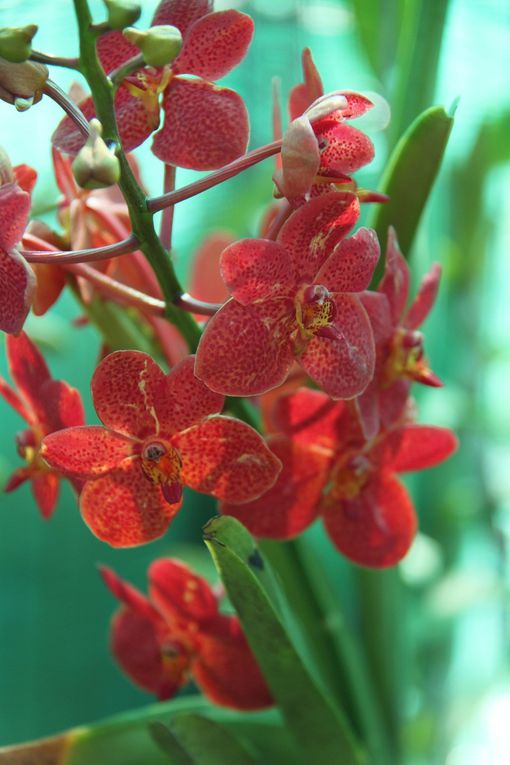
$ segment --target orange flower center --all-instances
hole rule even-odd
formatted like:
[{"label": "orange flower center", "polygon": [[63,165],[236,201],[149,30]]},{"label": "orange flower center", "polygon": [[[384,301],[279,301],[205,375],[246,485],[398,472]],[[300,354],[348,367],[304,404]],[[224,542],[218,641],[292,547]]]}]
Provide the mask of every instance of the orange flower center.
[{"label": "orange flower center", "polygon": [[141,100],[148,114],[152,116],[152,123],[155,129],[159,126],[159,98],[161,94],[168,86],[173,76],[172,70],[168,66],[162,69],[158,69],[150,67],[146,67],[136,72],[123,80],[123,84],[131,94]]},{"label": "orange flower center", "polygon": [[332,478],[332,487],[329,493],[329,497],[335,501],[352,499],[358,495],[368,481],[372,466],[368,457],[362,454],[355,454],[355,455],[339,463],[334,470]]},{"label": "orange flower center", "polygon": [[32,474],[44,472],[48,472],[51,470],[45,462],[40,458],[40,446],[42,438],[44,434],[40,433],[33,429],[28,428],[16,434],[16,445],[19,456],[27,462]]},{"label": "orange flower center", "polygon": [[182,494],[182,482],[181,477],[182,461],[179,453],[168,441],[151,438],[143,444],[141,454],[142,467],[145,474],[152,482],[160,485],[164,496],[167,502],[174,504],[180,501]]},{"label": "orange flower center", "polygon": [[419,381],[431,372],[424,357],[423,340],[423,333],[402,328],[399,328],[395,333],[391,342],[391,347],[385,368],[385,382],[387,386],[399,378],[405,377]]},{"label": "orange flower center", "polygon": [[332,324],[336,314],[336,305],[327,288],[322,285],[313,284],[304,287],[298,291],[295,302],[296,319],[301,340],[306,342],[314,336],[334,338],[338,337],[338,331]]}]

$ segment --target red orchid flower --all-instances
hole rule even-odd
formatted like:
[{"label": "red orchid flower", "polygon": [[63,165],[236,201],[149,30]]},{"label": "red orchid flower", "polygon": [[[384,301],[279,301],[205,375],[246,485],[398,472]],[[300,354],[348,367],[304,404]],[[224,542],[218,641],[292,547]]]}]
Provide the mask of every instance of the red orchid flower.
[{"label": "red orchid flower", "polygon": [[401,560],[408,550],[416,532],[416,514],[411,498],[394,473],[420,470],[437,465],[452,454],[457,444],[455,436],[445,428],[411,424],[404,420],[370,440],[365,440],[349,407],[342,402],[333,402],[320,392],[302,389],[296,393],[280,399],[274,410],[274,423],[282,435],[269,438],[271,449],[281,459],[283,466],[279,479],[270,491],[255,501],[236,507],[227,503],[221,505],[221,512],[237,517],[254,535],[278,539],[288,539],[301,533],[318,515],[322,515],[327,532],[336,548],[348,558],[359,565],[378,568],[393,566]]},{"label": "red orchid flower", "polygon": [[[81,426],[84,421],[84,410],[79,392],[64,382],[52,378],[42,355],[25,333],[21,333],[18,337],[6,336],[6,346],[10,375],[16,386],[16,390],[9,386],[5,380],[0,377],[0,393],[10,405],[26,422],[29,427],[17,434],[16,440],[19,454],[29,464],[14,471],[5,488],[6,491],[12,491],[29,479],[35,499],[44,518],[49,518],[55,509],[58,497],[60,475],[49,467],[41,458],[40,448],[43,437],[54,431],[71,426]],[[74,482],[75,488],[80,489],[80,483]]]},{"label": "red orchid flower", "polygon": [[351,238],[343,239],[359,216],[359,203],[356,195],[336,192],[313,200],[292,214],[281,229],[276,241],[261,239],[241,240],[228,247],[222,254],[221,263],[222,276],[232,295],[206,326],[197,351],[196,374],[210,389],[230,395],[244,396],[261,394],[282,383],[295,359],[332,398],[351,398],[362,392],[372,378],[374,366],[374,348],[370,322],[357,294],[368,287],[379,253],[377,238],[371,230],[361,229]]},{"label": "red orchid flower", "polygon": [[[22,328],[33,299],[36,283],[34,272],[16,248],[26,227],[31,204],[30,191],[35,181],[35,172],[25,165],[13,169],[6,154],[1,150],[0,155],[0,330],[13,334],[18,334]],[[28,185],[27,191],[24,186]]]},{"label": "red orchid flower", "polygon": [[[274,179],[279,192],[295,205],[301,204],[304,198],[315,196],[335,190],[335,184],[341,185],[341,190],[357,192],[357,185],[350,176],[354,172],[370,162],[374,156],[374,145],[363,132],[346,124],[345,120],[356,119],[373,107],[373,103],[362,94],[349,91],[337,91],[325,94],[320,76],[314,64],[310,50],[305,48],[302,59],[304,82],[292,88],[289,98],[289,112],[291,121],[284,134],[281,153],[281,168],[276,171]],[[360,201],[387,201],[387,197],[371,192],[359,191]]]},{"label": "red orchid flower", "polygon": [[149,599],[122,580],[110,569],[101,568],[105,583],[123,605],[112,619],[111,646],[113,654],[122,668],[137,685],[162,700],[172,697],[192,677],[210,700],[219,705],[245,710],[265,708],[273,704],[271,696],[236,617],[219,613],[217,598],[209,583],[178,560],[162,558],[153,562],[149,569]]},{"label": "red orchid flower", "polygon": [[85,521],[96,535],[113,546],[124,547],[142,544],[163,535],[181,505],[183,483],[196,490],[236,503],[248,501],[255,498],[272,486],[281,467],[278,459],[270,452],[262,438],[249,426],[235,419],[217,415],[224,403],[223,397],[209,390],[193,374],[194,357],[188,357],[166,375],[149,355],[136,351],[117,351],[106,357],[95,370],[91,385],[96,410],[105,427],[93,426],[67,429],[50,435],[43,441],[42,456],[50,465],[63,473],[86,480],[80,496],[80,508]]},{"label": "red orchid flower", "polygon": [[376,347],[376,369],[373,380],[357,401],[362,426],[367,437],[374,436],[379,428],[380,421],[387,427],[401,415],[406,403],[411,383],[417,382],[434,387],[442,386],[441,380],[432,372],[424,355],[423,334],[417,331],[429,314],[436,299],[441,273],[440,265],[435,263],[423,279],[417,294],[411,304],[406,309],[409,293],[410,270],[407,263],[399,249],[395,232],[391,227],[388,233],[385,272],[376,293],[365,293],[361,299],[372,322]]},{"label": "red orchid flower", "polygon": [[[116,93],[115,102],[118,126],[124,150],[130,151],[139,145],[159,126],[160,112],[159,96],[163,93],[161,106],[165,116],[163,127],[155,136],[152,150],[157,157],[168,164],[198,170],[206,170],[221,167],[244,153],[249,139],[248,115],[242,98],[235,92],[211,82],[224,76],[244,58],[253,34],[253,23],[250,17],[236,10],[213,12],[210,0],[162,0],[157,9],[151,25],[173,25],[179,29],[183,38],[183,46],[179,55],[170,65],[160,69],[145,67],[123,81]],[[105,70],[108,74],[139,53],[138,49],[124,38],[119,31],[111,31],[98,40],[98,54]],[[60,123],[52,140],[59,150],[75,155],[83,144],[83,137],[67,117]],[[79,105],[88,120],[94,116],[93,99],[89,98]]]}]

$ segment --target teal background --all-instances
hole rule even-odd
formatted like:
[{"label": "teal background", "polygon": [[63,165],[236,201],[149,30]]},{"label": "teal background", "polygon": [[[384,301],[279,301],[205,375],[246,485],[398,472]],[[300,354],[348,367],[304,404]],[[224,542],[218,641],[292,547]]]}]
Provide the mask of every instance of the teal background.
[{"label": "teal background", "polygon": [[[246,99],[252,122],[252,148],[271,140],[271,77],[279,76],[283,94],[301,79],[300,52],[305,45],[311,48],[327,89],[377,90],[389,99],[396,119],[386,132],[371,133],[378,151],[375,162],[359,174],[361,185],[376,187],[391,143],[413,117],[412,108],[444,103],[447,110],[458,97],[456,122],[441,175],[426,211],[412,255],[415,284],[435,259],[443,264],[445,275],[437,308],[426,326],[428,356],[447,385],[439,391],[416,390],[421,420],[454,427],[461,438],[461,451],[447,464],[410,480],[421,518],[421,535],[397,574],[402,589],[394,645],[405,646],[399,658],[402,682],[399,700],[408,763],[499,764],[510,749],[508,654],[508,551],[510,488],[508,465],[510,416],[506,401],[509,375],[508,328],[509,241],[510,7],[504,0],[453,0],[445,4],[446,18],[424,64],[417,66],[421,37],[411,40],[408,59],[397,43],[400,27],[395,21],[406,2],[256,1],[236,4],[254,16],[257,32],[247,60],[225,80]],[[114,551],[94,538],[83,523],[67,487],[50,522],[41,520],[26,486],[0,498],[0,745],[41,736],[146,703],[148,698],[119,673],[107,650],[108,621],[115,606],[95,570],[96,563],[107,563],[143,588],[149,561],[160,555],[191,555],[204,569],[209,566],[200,542],[200,526],[215,511],[212,501],[190,494],[170,533],[162,540],[136,550]],[[175,265],[183,278],[195,246],[207,231],[226,226],[241,236],[253,235],[272,191],[270,160],[222,186],[178,206],[175,222]],[[95,422],[88,387],[100,344],[93,328],[74,329],[69,321],[80,313],[71,296],[65,296],[45,318],[28,320],[27,331],[41,344],[53,373],[83,390],[90,422]],[[0,141],[15,163],[26,162],[39,169],[34,205],[43,211],[57,199],[51,168],[49,137],[61,115],[57,106],[46,99],[24,115],[0,102]],[[37,48],[65,56],[76,52],[71,2],[0,2],[0,24],[40,23]],[[352,569],[331,550],[318,527],[309,536],[325,556],[328,574],[347,606],[355,628],[359,617],[351,587]],[[1,402],[0,483],[19,465],[12,437],[22,422]],[[377,55],[367,55],[353,9],[364,14],[379,12]],[[152,194],[161,191],[161,168],[145,146],[138,153],[144,179]],[[54,77],[64,89],[72,80],[68,71],[53,71]],[[198,174],[178,170],[178,185],[188,182]],[[144,19],[150,20],[153,3],[144,3]],[[423,4],[428,15],[444,3]],[[0,371],[5,374],[4,354],[0,355]],[[101,3],[92,4],[102,19]]]}]

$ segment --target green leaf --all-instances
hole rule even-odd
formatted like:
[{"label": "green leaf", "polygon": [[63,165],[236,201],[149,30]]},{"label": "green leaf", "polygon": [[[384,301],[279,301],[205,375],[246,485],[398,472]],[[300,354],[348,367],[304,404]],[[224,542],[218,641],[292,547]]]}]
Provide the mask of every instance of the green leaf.
[{"label": "green leaf", "polygon": [[[448,115],[442,107],[432,107],[421,114],[413,123],[402,137],[393,151],[382,179],[380,190],[390,197],[390,201],[377,207],[368,225],[375,229],[382,244],[386,242],[388,226],[393,226],[396,230],[402,252],[408,257],[421,216],[439,170],[453,123],[453,116]],[[376,282],[383,271],[384,263],[380,262],[374,278]]]},{"label": "green leaf", "polygon": [[274,697],[280,708],[290,730],[306,758],[319,763],[340,762],[344,765],[360,765],[363,761],[351,731],[342,714],[324,694],[306,668],[301,657],[296,650],[262,582],[264,578],[272,582],[268,566],[247,530],[234,518],[224,516],[211,519],[204,529],[204,538],[223,581],[230,599],[236,609],[249,642]]},{"label": "green leaf", "polygon": [[257,765],[257,761],[252,756],[232,733],[219,723],[197,714],[185,714],[174,718],[168,727],[158,723],[151,726],[152,735],[163,750],[170,754],[171,762],[175,765]]}]

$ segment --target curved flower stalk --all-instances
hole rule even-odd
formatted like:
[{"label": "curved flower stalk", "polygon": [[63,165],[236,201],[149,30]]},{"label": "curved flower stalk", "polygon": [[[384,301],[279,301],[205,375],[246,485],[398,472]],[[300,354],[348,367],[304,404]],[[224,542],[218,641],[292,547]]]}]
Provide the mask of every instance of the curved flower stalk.
[{"label": "curved flower stalk", "polygon": [[17,335],[21,330],[32,303],[36,285],[35,275],[31,267],[17,250],[16,246],[20,241],[27,224],[31,203],[30,192],[35,181],[35,173],[25,165],[21,167],[18,175],[16,168],[13,169],[6,154],[0,149],[0,330]]},{"label": "curved flower stalk", "polygon": [[359,202],[355,195],[336,192],[313,200],[297,210],[283,226],[275,242],[263,239],[241,240],[226,248],[221,257],[222,276],[232,295],[207,325],[197,351],[196,374],[212,390],[234,396],[258,395],[278,386],[284,381],[295,359],[332,398],[351,398],[362,393],[372,378],[374,367],[374,343],[369,319],[358,294],[368,287],[379,255],[378,241],[372,231],[362,228],[350,239],[344,238],[359,217]]},{"label": "curved flower stalk", "polygon": [[[49,518],[54,510],[58,499],[59,483],[61,476],[58,471],[52,469],[41,459],[41,442],[44,436],[61,429],[73,426],[81,426],[84,422],[84,410],[79,392],[64,382],[52,378],[42,355],[25,333],[21,333],[18,337],[7,336],[6,347],[10,374],[16,388],[12,388],[4,379],[0,377],[0,393],[11,407],[26,421],[28,427],[16,435],[17,451],[27,464],[13,472],[4,490],[13,491],[26,481],[30,481],[35,499],[44,518]],[[82,484],[78,481],[72,481],[78,492]]]},{"label": "curved flower stalk", "polygon": [[114,657],[132,681],[161,700],[172,697],[179,689],[193,678],[209,699],[219,705],[246,710],[268,707],[273,703],[268,689],[253,656],[236,616],[220,614],[218,607],[218,599],[208,582],[178,560],[161,558],[153,562],[148,570],[149,598],[122,580],[110,569],[102,568],[101,573],[107,586],[122,605],[113,618],[111,628],[111,646]]},{"label": "curved flower stalk", "polygon": [[431,371],[424,353],[424,336],[418,329],[427,317],[434,304],[439,286],[441,271],[439,264],[435,263],[422,281],[417,294],[411,304],[407,307],[409,292],[410,272],[409,267],[399,249],[395,231],[389,228],[384,275],[376,292],[365,292],[361,299],[371,319],[376,343],[376,367],[374,378],[365,391],[356,401],[363,429],[367,437],[376,435],[381,422],[387,427],[400,417],[405,406],[412,381],[434,387],[442,386],[441,380]]},{"label": "curved flower stalk", "polygon": [[[220,87],[213,82],[226,74],[244,58],[253,34],[253,23],[250,17],[235,10],[211,12],[212,3],[201,0],[164,0],[158,5],[152,25],[173,25],[179,29],[183,38],[183,48],[171,65],[161,68],[145,67],[123,80],[115,95],[115,108],[123,149],[129,152],[145,141],[159,126],[161,107],[164,113],[164,124],[154,137],[152,149],[156,156],[168,164],[199,170],[217,169],[245,153],[249,137],[249,123],[246,108],[241,97],[231,89]],[[140,50],[125,39],[119,31],[111,31],[98,40],[98,53],[105,72],[110,73],[138,54]],[[75,155],[83,144],[83,137],[69,118],[65,118],[55,132],[53,140],[58,149]],[[93,100],[89,98],[79,104],[88,121],[94,116]]]},{"label": "curved flower stalk", "polygon": [[320,515],[335,547],[353,562],[363,566],[382,568],[395,565],[407,552],[416,532],[417,522],[415,510],[411,498],[395,473],[427,469],[447,459],[457,447],[455,436],[447,429],[410,423],[404,416],[390,428],[381,431],[375,438],[365,439],[348,405],[343,402],[333,402],[321,392],[302,389],[296,393],[280,398],[273,409],[272,428],[281,435],[272,436],[268,442],[283,464],[282,472],[273,488],[257,500],[238,507],[225,503],[221,503],[221,512],[237,517],[254,535],[278,539],[287,539],[297,536]]},{"label": "curved flower stalk", "polygon": [[166,376],[149,355],[135,351],[118,351],[107,356],[96,369],[91,385],[96,410],[105,427],[93,426],[65,429],[44,439],[41,454],[50,466],[66,474],[86,481],[80,496],[80,508],[85,521],[98,537],[117,548],[143,544],[164,534],[181,505],[183,485],[234,503],[250,501],[274,485],[281,466],[264,441],[251,427],[235,419],[218,415],[224,404],[224,398],[209,390],[193,375],[194,357],[188,357]]}]

